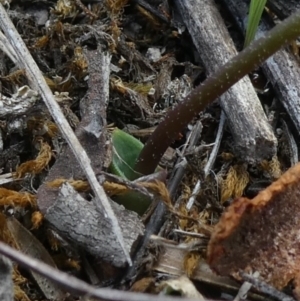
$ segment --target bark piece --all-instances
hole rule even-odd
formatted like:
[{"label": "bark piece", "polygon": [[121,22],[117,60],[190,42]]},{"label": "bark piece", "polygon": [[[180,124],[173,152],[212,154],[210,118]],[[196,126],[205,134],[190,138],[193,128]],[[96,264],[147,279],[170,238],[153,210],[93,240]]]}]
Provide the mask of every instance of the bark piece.
[{"label": "bark piece", "polygon": [[[271,157],[275,154],[277,142],[265,115],[261,105],[253,87],[248,77],[245,77],[223,94],[220,98],[221,105],[228,118],[228,123],[235,142],[235,148],[238,155],[246,161],[250,162],[259,161],[265,158]],[[237,54],[236,50],[223,21],[215,5],[214,1],[210,0],[194,0],[188,1],[178,0],[177,6],[182,15],[186,25],[207,71],[208,75],[214,74],[217,68],[225,63]]]},{"label": "bark piece", "polygon": [[286,18],[289,16],[298,9],[300,9],[300,2],[297,0],[287,0],[289,1],[283,0],[269,0],[267,4],[280,18]]},{"label": "bark piece", "polygon": [[291,168],[276,181],[267,188],[258,194],[254,199],[240,198],[233,202],[222,216],[218,224],[216,225],[208,246],[208,260],[212,269],[216,271],[221,275],[231,275],[237,277],[240,270],[250,273],[256,271],[260,272],[260,276],[263,280],[279,289],[284,288],[291,280],[295,279],[296,293],[300,293],[300,243],[299,239],[300,231],[300,220],[299,216],[300,208],[300,201],[299,203],[300,191],[299,185],[300,177],[300,163]]},{"label": "bark piece", "polygon": [[[59,234],[67,240],[72,242],[76,241],[77,246],[78,246],[94,256],[112,264],[117,267],[124,267],[126,260],[119,244],[105,216],[100,216],[93,202],[89,202],[84,199],[68,184],[64,184],[61,188],[57,200],[54,205],[47,210],[45,217],[52,227],[54,227]],[[113,209],[118,218],[119,223],[122,230],[125,242],[125,246],[130,253],[134,250],[135,244],[143,234],[143,227],[137,214],[131,211],[125,210],[125,208],[112,202]]]},{"label": "bark piece", "polygon": [[[282,48],[262,64],[262,69],[266,76],[270,81],[278,98],[286,109],[298,132],[300,132],[300,89],[299,85],[300,79],[300,67],[296,59],[292,54]],[[248,11],[248,2],[243,0],[224,0],[228,8],[231,12],[241,30],[244,31],[246,27],[246,23],[245,23]],[[263,36],[265,32],[272,28],[272,21],[267,18],[262,18],[259,27],[257,31],[256,38]]]},{"label": "bark piece", "polygon": [[[89,62],[89,89],[86,95],[80,104],[82,119],[75,131],[77,137],[87,153],[94,171],[97,175],[102,170],[103,162],[106,156],[107,139],[106,124],[106,107],[108,102],[110,65],[110,55],[103,53],[99,50],[93,51],[86,51],[86,55]],[[60,154],[55,163],[49,172],[45,182],[53,180],[57,178],[65,178],[84,179],[85,175],[71,150],[68,146],[64,146]],[[38,203],[39,209],[43,212],[56,201],[57,193],[57,189],[50,189],[46,183],[39,187],[38,192]]]}]

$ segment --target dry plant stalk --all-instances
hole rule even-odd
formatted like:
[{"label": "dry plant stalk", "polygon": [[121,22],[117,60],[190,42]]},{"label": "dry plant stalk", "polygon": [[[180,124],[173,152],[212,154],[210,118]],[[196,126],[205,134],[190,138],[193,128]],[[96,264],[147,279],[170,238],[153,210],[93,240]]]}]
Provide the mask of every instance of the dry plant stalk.
[{"label": "dry plant stalk", "polygon": [[231,166],[227,174],[225,179],[222,181],[221,192],[221,203],[223,203],[231,197],[233,198],[237,198],[242,196],[243,192],[249,181],[249,175],[246,169],[246,166],[236,165],[232,166]]},{"label": "dry plant stalk", "polygon": [[274,179],[279,179],[282,173],[280,166],[280,163],[277,156],[275,156],[269,161],[263,160],[260,165],[262,169],[270,174],[270,176]]},{"label": "dry plant stalk", "polygon": [[80,192],[85,192],[91,190],[89,183],[87,181],[79,180],[69,180],[61,178],[51,181],[47,182],[47,186],[50,187],[54,188],[58,188],[63,184],[67,182],[68,183],[77,191]]},{"label": "dry plant stalk", "polygon": [[201,258],[201,254],[197,251],[198,252],[189,252],[184,258],[184,270],[189,278],[190,277],[194,274],[193,273],[197,267],[199,262]]},{"label": "dry plant stalk", "polygon": [[[61,178],[62,179],[56,179],[47,183],[48,187],[56,188],[60,187],[64,183],[69,183],[76,191],[81,192],[89,191],[91,189],[89,184],[87,181],[79,180],[69,180]],[[106,193],[110,196],[121,195],[126,193],[132,190],[132,189],[124,184],[116,183],[110,181],[106,181],[103,183],[103,187]],[[136,184],[149,189],[157,194],[157,195],[164,196],[163,198],[166,203],[171,203],[169,198],[167,189],[162,182],[157,181],[157,183],[136,182]]]},{"label": "dry plant stalk", "polygon": [[36,159],[32,160],[26,162],[21,164],[17,169],[15,175],[16,178],[20,178],[24,177],[26,173],[29,173],[35,175],[41,173],[49,163],[51,159],[52,155],[51,147],[45,142],[44,143],[41,139],[40,142],[40,151]]},{"label": "dry plant stalk", "polygon": [[32,227],[31,229],[38,229],[41,225],[43,221],[44,217],[42,213],[40,211],[36,211],[32,213],[31,217]]},{"label": "dry plant stalk", "polygon": [[97,14],[94,13],[85,6],[81,1],[82,0],[74,0],[75,4],[88,16],[92,19],[96,19],[98,18]]},{"label": "dry plant stalk", "polygon": [[[48,187],[56,188],[60,187],[63,183],[69,183],[75,190],[79,192],[84,192],[89,191],[92,189],[87,181],[79,180],[78,180],[57,179],[54,180],[46,183]],[[126,185],[118,184],[119,183],[109,182],[107,181],[103,183],[103,187],[105,191],[109,196],[120,195],[124,194],[130,190]]]},{"label": "dry plant stalk", "polygon": [[0,188],[0,206],[8,205],[11,206],[17,206],[26,207],[28,206],[35,207],[37,206],[36,201],[36,196],[31,194],[27,192],[19,192],[12,190],[11,190],[4,188]]}]

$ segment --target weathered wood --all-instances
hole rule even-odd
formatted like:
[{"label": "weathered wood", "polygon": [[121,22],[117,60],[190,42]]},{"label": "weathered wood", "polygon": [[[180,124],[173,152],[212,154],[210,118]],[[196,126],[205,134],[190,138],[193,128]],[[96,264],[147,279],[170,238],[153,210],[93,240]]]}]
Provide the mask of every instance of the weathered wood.
[{"label": "weathered wood", "polygon": [[[276,151],[277,142],[265,115],[259,100],[251,83],[249,77],[245,77],[228,90],[220,99],[221,105],[227,116],[230,129],[234,139],[236,153],[244,160],[249,162],[258,161],[273,156]],[[182,0],[175,1],[179,10],[188,29],[209,76],[213,74],[218,68],[237,54],[237,51],[213,0],[192,0],[188,1]]]},{"label": "weathered wood", "polygon": [[[275,53],[275,54],[262,64],[262,69],[266,76],[272,84],[275,92],[281,102],[287,111],[298,132],[300,132],[300,88],[299,84],[300,80],[300,67],[295,57],[289,52],[283,49]],[[223,1],[231,12],[241,30],[245,31],[246,25],[245,20],[246,20],[248,9],[248,3],[244,0],[223,0]],[[256,38],[263,36],[264,32],[270,30],[274,24],[272,22],[269,18],[262,18],[256,36]]]},{"label": "weathered wood", "polygon": [[[177,248],[173,245],[170,244],[169,247],[166,243],[159,254],[158,258],[153,269],[155,271],[175,278],[185,274],[184,268],[182,263],[188,252],[188,250],[184,250],[179,247]],[[231,293],[232,294],[236,294],[240,287],[240,284],[236,281],[228,277],[220,276],[216,275],[209,267],[205,260],[201,259],[198,263],[196,268],[191,276],[191,280],[200,282],[214,288]],[[260,295],[256,293],[251,292],[248,296],[251,300],[262,301],[268,301],[272,300],[264,296]]]},{"label": "weathered wood", "polygon": [[286,18],[289,16],[298,9],[300,9],[300,4],[299,0],[269,0],[267,4],[269,8],[270,8],[281,18]]},{"label": "weathered wood", "polygon": [[[70,274],[65,273],[51,267],[39,260],[25,255],[0,241],[0,253],[15,261],[20,265],[37,273],[51,280],[65,288],[65,290],[72,293],[72,295],[79,296],[86,299],[87,298],[94,300],[109,301],[180,301],[199,301],[199,299],[185,298],[173,296],[158,295],[143,293],[138,293],[130,291],[125,291],[107,288],[99,288],[91,285]],[[205,299],[208,301],[214,301],[210,299]]]},{"label": "weathered wood", "polygon": [[[88,155],[93,169],[96,174],[99,174],[102,170],[106,154],[107,142],[106,121],[106,107],[108,102],[109,88],[110,61],[111,59],[110,55],[98,49],[94,51],[86,51],[86,57],[88,61],[89,80],[88,83],[89,88],[86,95],[81,101],[80,105],[81,113],[81,121],[77,127],[75,133]],[[52,189],[48,187],[46,182],[54,180],[58,178],[72,179],[85,179],[85,176],[70,148],[64,144],[60,153],[54,164],[51,168],[45,182],[38,188],[38,204],[39,208],[43,213],[56,201],[57,193],[57,189]]]},{"label": "weathered wood", "polygon": [[[123,267],[126,263],[126,259],[107,219],[104,215],[101,217],[94,203],[86,200],[68,184],[64,184],[60,190],[57,200],[47,211],[45,217],[50,224],[62,237],[71,242],[75,242],[78,247],[94,256],[111,264],[117,267]],[[124,236],[125,246],[130,253],[134,250],[135,244],[143,234],[143,227],[136,212],[128,211],[124,207],[112,202],[111,203],[114,213],[118,216],[118,220]]]}]

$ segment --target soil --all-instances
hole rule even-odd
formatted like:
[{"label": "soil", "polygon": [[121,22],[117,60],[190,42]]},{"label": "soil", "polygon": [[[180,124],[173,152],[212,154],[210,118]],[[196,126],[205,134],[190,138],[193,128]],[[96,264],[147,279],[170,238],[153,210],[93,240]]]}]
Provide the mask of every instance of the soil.
[{"label": "soil", "polygon": [[[275,156],[253,163],[245,162],[236,152],[232,134],[224,118],[218,99],[197,115],[172,144],[162,159],[158,173],[140,181],[148,183],[141,187],[136,183],[110,175],[114,149],[111,138],[114,128],[119,128],[145,143],[166,114],[187,96],[190,91],[205,80],[207,73],[179,11],[172,1],[162,0],[141,1],[115,0],[95,1],[63,0],[54,1],[12,0],[7,12],[46,81],[69,124],[89,156],[93,169],[108,195],[115,200],[122,189],[149,194],[153,201],[147,211],[131,207],[129,212],[118,205],[113,205],[133,260],[133,268],[128,268],[125,256],[117,245],[103,214],[101,226],[104,230],[99,240],[105,251],[87,247],[90,233],[84,233],[81,241],[74,242],[77,238],[63,231],[65,224],[58,226],[51,219],[49,210],[59,198],[60,186],[67,181],[76,191],[76,200],[89,203],[85,209],[97,212],[98,208],[92,206],[94,196],[78,163],[42,98],[35,93],[36,87],[28,78],[21,64],[15,64],[1,51],[0,56],[1,106],[0,117],[1,221],[1,240],[26,254],[39,259],[93,285],[143,293],[157,294],[162,292],[207,300],[233,300],[242,283],[229,277],[220,277],[210,270],[206,262],[206,249],[211,234],[225,209],[238,197],[252,198],[277,179],[294,163],[297,133],[291,120],[282,105],[277,101],[274,89],[260,68],[250,75],[251,79],[278,142]],[[45,283],[26,270],[14,265],[15,300],[46,300],[51,296]],[[242,49],[243,37],[223,3],[218,1],[218,8],[238,50]],[[246,300],[269,300],[263,292],[252,290]],[[218,138],[220,143],[209,171],[204,171]],[[55,296],[61,300],[77,300],[76,296],[60,292]],[[83,208],[78,216],[70,210],[69,214],[83,221],[88,215]],[[200,180],[201,188],[194,196],[193,189]],[[175,285],[170,281],[174,277],[179,280]],[[106,244],[113,245],[112,249],[106,249]],[[178,278],[186,274],[191,281],[186,278]]]}]

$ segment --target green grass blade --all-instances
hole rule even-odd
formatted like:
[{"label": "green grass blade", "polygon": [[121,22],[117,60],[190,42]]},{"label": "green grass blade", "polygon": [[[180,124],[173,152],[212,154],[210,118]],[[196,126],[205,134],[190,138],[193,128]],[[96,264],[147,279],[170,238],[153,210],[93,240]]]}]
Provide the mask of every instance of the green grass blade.
[{"label": "green grass blade", "polygon": [[244,47],[247,47],[254,38],[264,9],[267,0],[251,0],[249,12],[248,21],[245,40]]},{"label": "green grass blade", "polygon": [[115,129],[112,134],[113,156],[111,164],[109,168],[112,173],[126,179],[132,180],[138,177],[140,175],[134,171],[134,167],[137,159],[140,153],[144,146],[139,140],[119,129]]}]

